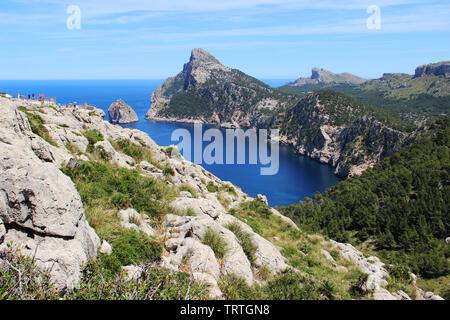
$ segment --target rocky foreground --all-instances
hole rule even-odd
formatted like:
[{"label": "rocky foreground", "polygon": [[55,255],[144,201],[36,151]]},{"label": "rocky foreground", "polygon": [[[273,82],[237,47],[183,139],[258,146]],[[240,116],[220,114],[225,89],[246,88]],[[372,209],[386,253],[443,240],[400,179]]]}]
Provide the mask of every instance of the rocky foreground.
[{"label": "rocky foreground", "polygon": [[[301,260],[316,261],[314,268],[321,268],[341,283],[353,272],[361,272],[367,276],[358,289],[377,299],[412,299],[402,290],[388,291],[390,277],[383,263],[377,257],[366,257],[353,246],[303,234],[291,220],[272,208],[268,208],[264,196],[253,199],[228,182],[222,181],[199,166],[185,160],[172,148],[160,147],[146,134],[138,130],[122,128],[103,120],[105,113],[93,107],[83,107],[78,110],[60,109],[55,105],[40,106],[40,102],[31,102],[0,98],[1,119],[0,124],[0,252],[6,252],[11,246],[21,249],[20,253],[33,258],[39,271],[49,273],[51,280],[59,291],[78,287],[82,266],[100,254],[113,254],[115,249],[90,226],[85,214],[86,209],[75,185],[60,168],[75,168],[83,163],[99,161],[98,154],[110,165],[127,170],[135,170],[150,181],[160,181],[177,190],[177,196],[170,200],[168,212],[158,224],[153,217],[139,213],[133,206],[114,213],[123,228],[138,231],[160,242],[163,247],[163,253],[157,265],[172,272],[187,272],[195,282],[206,283],[211,298],[224,298],[223,278],[231,275],[244,280],[247,285],[262,284],[287,270],[303,274],[313,281],[326,281],[317,274],[306,275]],[[117,141],[126,140],[151,150],[153,162],[136,160],[113,147]],[[212,232],[220,236],[228,249],[220,256],[205,241],[205,235]],[[245,215],[244,206],[249,203],[266,208],[268,217],[265,221],[254,215]],[[122,267],[129,279],[139,279],[144,271],[140,263]],[[430,293],[424,294],[414,285],[415,299],[440,299]],[[92,144],[85,133],[94,130],[105,138]],[[296,249],[288,250],[289,234],[299,234]],[[250,239],[251,255],[236,231]],[[0,259],[0,271],[8,263]],[[299,258],[293,264],[292,254]],[[283,229],[276,234],[275,228]]]}]

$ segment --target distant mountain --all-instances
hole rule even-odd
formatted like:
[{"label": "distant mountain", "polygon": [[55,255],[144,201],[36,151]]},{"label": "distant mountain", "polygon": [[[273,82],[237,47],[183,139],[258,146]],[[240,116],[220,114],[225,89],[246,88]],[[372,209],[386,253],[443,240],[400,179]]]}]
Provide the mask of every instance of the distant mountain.
[{"label": "distant mountain", "polygon": [[443,76],[449,79],[450,75],[450,61],[444,61],[446,62],[442,62],[431,64],[420,66],[416,68],[414,78],[433,75],[436,76]]},{"label": "distant mountain", "polygon": [[298,86],[316,84],[360,84],[366,82],[367,80],[354,75],[349,73],[341,73],[337,74],[327,70],[317,68],[313,68],[311,76],[308,78],[298,78],[295,82],[288,84],[294,86]]},{"label": "distant mountain", "polygon": [[167,79],[162,86],[156,89],[151,98],[152,106],[147,113],[148,119],[190,122],[199,121],[205,123],[217,124],[224,127],[261,128],[280,128],[280,142],[291,145],[300,153],[336,167],[336,174],[343,177],[359,174],[378,161],[396,151],[401,145],[407,134],[397,129],[404,129],[401,121],[387,116],[377,108],[367,105],[345,95],[332,91],[323,91],[307,95],[303,98],[274,89],[254,78],[239,71],[224,66],[214,57],[203,49],[194,49],[188,62],[177,76]]},{"label": "distant mountain", "polygon": [[363,102],[374,105],[385,110],[389,113],[393,113],[406,121],[410,121],[412,126],[417,127],[435,119],[449,116],[450,112],[450,80],[449,76],[450,62],[441,62],[417,67],[414,75],[402,73],[386,73],[379,79],[368,80],[360,84],[324,82],[308,83],[302,85],[290,83],[277,89],[290,94],[295,94],[303,96],[310,92],[325,89],[329,89],[341,92],[351,96]]}]

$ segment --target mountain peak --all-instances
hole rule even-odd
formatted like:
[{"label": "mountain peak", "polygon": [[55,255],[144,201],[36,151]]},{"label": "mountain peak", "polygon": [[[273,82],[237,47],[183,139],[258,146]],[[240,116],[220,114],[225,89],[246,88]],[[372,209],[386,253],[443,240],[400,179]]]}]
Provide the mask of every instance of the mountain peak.
[{"label": "mountain peak", "polygon": [[290,85],[299,86],[307,84],[311,84],[326,83],[324,84],[333,83],[341,83],[360,84],[366,81],[366,79],[361,78],[349,73],[341,73],[337,74],[322,68],[316,67],[312,69],[311,76],[307,78],[300,78]]},{"label": "mountain peak", "polygon": [[191,53],[190,62],[191,65],[211,63],[216,64],[221,64],[216,58],[207,51],[205,49],[199,48],[194,48]]}]

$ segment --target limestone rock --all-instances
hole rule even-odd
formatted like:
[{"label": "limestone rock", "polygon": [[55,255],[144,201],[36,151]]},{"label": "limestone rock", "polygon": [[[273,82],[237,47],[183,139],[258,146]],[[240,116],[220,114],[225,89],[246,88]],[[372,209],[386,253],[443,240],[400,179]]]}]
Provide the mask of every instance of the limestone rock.
[{"label": "limestone rock", "polygon": [[450,61],[445,61],[447,62],[443,62],[425,65],[420,66],[416,68],[414,78],[433,75],[436,76],[443,76],[449,79],[450,75]]},{"label": "limestone rock", "polygon": [[100,240],[85,219],[83,207],[80,196],[71,180],[59,170],[59,165],[49,161],[53,152],[48,144],[32,133],[26,117],[9,101],[2,100],[2,115],[0,122],[0,189],[0,250],[7,250],[6,243],[11,241],[14,247],[22,248],[21,253],[30,256],[35,256],[36,265],[39,270],[48,271],[53,282],[58,289],[70,288],[77,285],[80,273],[80,265],[95,257]]},{"label": "limestone rock", "polygon": [[143,270],[142,268],[138,266],[130,265],[131,266],[126,266],[122,267],[122,270],[125,271],[125,279],[129,281],[132,280],[137,280],[142,276]]},{"label": "limestone rock", "polygon": [[131,208],[127,208],[129,209],[119,211],[119,216],[121,221],[121,225],[126,228],[134,230],[138,232],[143,232],[150,236],[156,235],[153,229],[137,211]]},{"label": "limestone rock", "polygon": [[137,122],[138,121],[138,117],[134,110],[127,104],[121,99],[120,99],[111,104],[111,105],[108,110],[109,117],[111,122],[114,123],[126,124],[127,123]]},{"label": "limestone rock", "polygon": [[110,255],[112,254],[112,248],[110,244],[105,240],[103,240],[102,244],[99,250],[101,252],[99,253]]},{"label": "limestone rock", "polygon": [[224,299],[222,291],[221,291],[215,278],[210,275],[211,274],[194,272],[192,275],[195,281],[202,282],[206,283],[211,298],[213,299],[217,299],[221,300]]}]

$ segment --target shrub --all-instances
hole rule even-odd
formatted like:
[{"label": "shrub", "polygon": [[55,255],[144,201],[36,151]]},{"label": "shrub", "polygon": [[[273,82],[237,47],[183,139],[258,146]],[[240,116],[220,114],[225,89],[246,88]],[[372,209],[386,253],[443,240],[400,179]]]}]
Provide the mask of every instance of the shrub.
[{"label": "shrub", "polygon": [[69,176],[76,185],[77,189],[81,196],[84,206],[88,209],[94,206],[100,206],[102,210],[115,209],[125,209],[131,206],[139,212],[154,217],[159,217],[163,215],[167,212],[167,203],[175,197],[175,189],[166,185],[163,181],[141,176],[138,171],[120,168],[108,163],[88,162],[84,162],[79,167],[72,169],[65,167],[62,169],[65,174]]},{"label": "shrub", "polygon": [[90,129],[92,130],[87,130],[83,132],[83,134],[87,139],[90,145],[93,145],[98,142],[103,141],[104,141],[104,138],[102,134],[99,130],[95,129]]},{"label": "shrub", "polygon": [[226,226],[229,230],[233,232],[237,238],[241,246],[249,261],[252,263],[255,261],[256,257],[255,258],[256,247],[252,242],[250,234],[242,230],[242,229],[239,224],[235,222]]},{"label": "shrub", "polygon": [[265,204],[260,201],[256,200],[252,200],[254,201],[248,201],[241,204],[241,208],[247,213],[252,216],[260,216],[266,219],[268,219],[271,215],[272,214],[269,207]]},{"label": "shrub", "polygon": [[132,230],[124,233],[116,240],[112,244],[114,254],[123,266],[127,265],[151,262],[158,260],[162,253],[162,245],[158,242],[153,240],[144,233]]},{"label": "shrub", "polygon": [[205,283],[195,282],[189,274],[178,272],[174,272],[147,264],[139,265],[142,269],[142,276],[136,280],[129,280],[125,277],[117,260],[114,256],[100,255],[97,260],[92,260],[82,267],[79,287],[61,292],[56,292],[53,287],[46,272],[38,272],[32,259],[11,251],[0,253],[0,257],[4,262],[0,269],[0,299],[17,300],[122,300],[195,300],[208,298],[208,292]]},{"label": "shrub", "polygon": [[207,190],[212,193],[218,192],[219,188],[211,181],[209,181],[206,187],[207,187]]},{"label": "shrub", "polygon": [[40,116],[35,114],[28,111],[24,108],[22,106],[22,108],[18,110],[24,111],[26,115],[30,124],[31,129],[33,133],[34,133],[42,138],[50,144],[56,147],[58,147],[58,145],[55,140],[51,137],[47,129],[44,125],[45,123],[44,119]]},{"label": "shrub", "polygon": [[31,258],[19,254],[19,252],[9,247],[0,253],[0,261],[3,261],[0,265],[0,300],[15,299],[25,300],[38,299],[56,299],[58,296],[46,273],[38,272]]},{"label": "shrub", "polygon": [[103,147],[104,146],[97,146],[95,150],[95,152],[99,157],[101,159],[105,161],[109,161],[113,158],[112,157]]},{"label": "shrub", "polygon": [[221,235],[215,232],[210,229],[208,229],[205,233],[202,240],[202,243],[209,246],[213,250],[216,257],[219,258],[223,258],[225,255],[227,251],[227,245],[225,241]]},{"label": "shrub", "polygon": [[175,174],[175,172],[173,168],[169,166],[167,166],[163,168],[163,174],[166,176],[174,176]]},{"label": "shrub", "polygon": [[328,287],[324,290],[324,285],[318,284],[292,271],[288,271],[277,278],[268,282],[264,289],[266,295],[275,300],[317,300],[327,298],[322,293],[322,291],[327,291]]},{"label": "shrub", "polygon": [[189,192],[192,196],[194,198],[198,198],[198,195],[195,189],[191,186],[187,184],[182,184],[179,188],[180,191],[185,191]]}]

